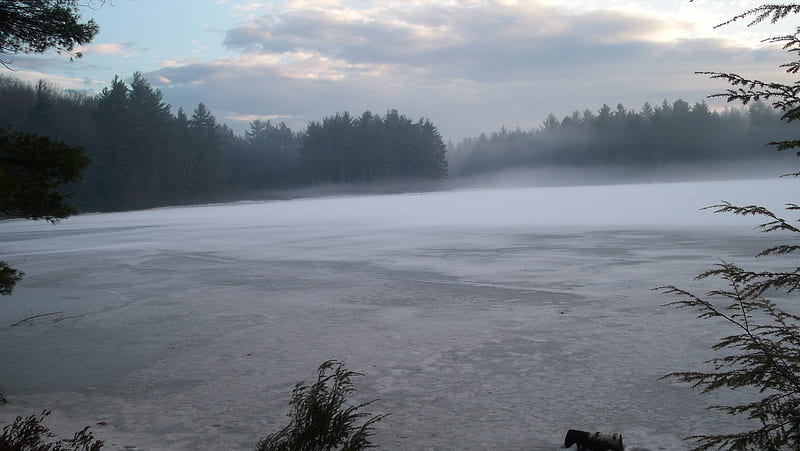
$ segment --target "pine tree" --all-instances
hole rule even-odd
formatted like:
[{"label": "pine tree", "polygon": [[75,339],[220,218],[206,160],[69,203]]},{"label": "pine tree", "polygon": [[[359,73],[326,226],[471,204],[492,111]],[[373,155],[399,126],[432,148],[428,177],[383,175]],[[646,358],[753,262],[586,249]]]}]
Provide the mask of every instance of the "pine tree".
[{"label": "pine tree", "polygon": [[233,185],[246,189],[260,189],[270,187],[286,187],[295,180],[298,160],[299,137],[282,122],[275,124],[270,121],[255,120],[250,123],[244,139],[245,143],[244,151],[232,156],[234,160],[231,173],[236,175]]},{"label": "pine tree", "polygon": [[[82,23],[78,9],[80,3],[76,0],[8,0],[0,2],[0,54],[11,55],[22,53],[42,53],[53,47],[58,51],[70,53],[74,57],[81,57],[81,53],[72,53],[75,46],[89,43],[99,30],[97,24],[92,20]],[[0,58],[0,64],[8,67],[9,61]]]},{"label": "pine tree", "polygon": [[[72,147],[37,135],[18,133],[9,134],[0,129],[0,214],[35,220],[43,219],[54,223],[74,213],[75,209],[67,203],[69,196],[59,189],[64,184],[71,183],[80,179],[81,172],[89,163],[81,148]],[[16,282],[20,280],[23,274],[0,261],[0,295],[7,295],[11,293]]]},{"label": "pine tree", "polygon": [[194,164],[188,178],[190,182],[191,194],[195,199],[214,200],[220,193],[225,175],[222,154],[221,138],[218,131],[218,125],[216,119],[202,101],[194,110],[189,123],[191,146]]},{"label": "pine tree", "polygon": [[100,148],[91,155],[93,161],[92,176],[98,183],[99,204],[106,210],[121,210],[132,203],[133,192],[133,184],[136,180],[137,154],[132,134],[129,132],[130,116],[129,88],[121,78],[115,76],[110,88],[104,88],[97,96],[97,108],[95,112],[95,118],[100,136]]},{"label": "pine tree", "polygon": [[[66,196],[58,190],[61,184],[75,181],[80,178],[82,169],[89,163],[80,148],[70,147],[43,137],[25,134],[8,134],[0,128],[0,213],[32,219],[46,219],[52,222],[67,216],[74,211],[66,203]],[[74,46],[89,43],[99,30],[92,20],[81,24],[77,0],[12,0],[0,2],[0,55],[12,55],[20,53],[42,53],[50,48],[66,52],[73,52]],[[0,260],[0,294],[9,295],[23,274]],[[9,60],[0,58],[0,64],[8,68]],[[43,95],[46,86],[40,83]]]},{"label": "pine tree", "polygon": [[[730,415],[744,415],[760,426],[752,430],[728,434],[712,434],[693,436],[696,451],[714,448],[734,450],[752,449],[767,450],[800,449],[800,316],[782,310],[770,297],[781,296],[792,300],[800,288],[800,267],[793,266],[781,271],[751,271],[729,262],[724,262],[699,275],[697,279],[720,278],[726,285],[699,296],[674,286],[663,287],[665,292],[679,296],[680,300],[669,305],[695,310],[701,319],[720,320],[734,331],[711,347],[724,354],[707,362],[712,368],[706,371],[678,372],[665,376],[689,383],[705,392],[726,389],[755,388],[761,395],[760,399],[731,406],[711,406]],[[798,86],[750,79],[732,73],[700,72],[716,79],[725,80],[735,87],[717,95],[731,102],[749,103],[763,99],[782,112],[782,120],[789,122],[800,119],[800,99]],[[800,229],[793,220],[788,220],[763,207],[755,205],[740,206],[725,202],[712,207],[716,212],[758,216],[766,218],[760,229],[764,232],[786,232],[800,239]],[[721,25],[748,19],[750,27],[765,21],[775,23],[788,16],[800,13],[800,4],[778,5],[766,4],[744,12]],[[792,35],[769,38],[769,42],[782,44],[786,51],[796,56],[800,50],[799,27]],[[792,243],[773,246],[760,252],[757,257],[791,256],[800,249],[800,245]],[[800,140],[784,140],[770,143],[780,151],[800,148]],[[800,60],[796,59],[781,66],[792,75],[800,70]],[[785,208],[790,215],[800,209],[800,205],[790,202]],[[797,177],[800,173],[795,172],[787,175]]]},{"label": "pine tree", "polygon": [[169,173],[168,154],[172,143],[168,136],[172,118],[170,111],[171,106],[163,101],[161,91],[153,89],[149,82],[138,72],[134,72],[128,95],[130,118],[126,127],[131,134],[132,146],[137,154],[136,176],[133,181],[134,203],[128,208],[140,208],[158,205],[162,199],[168,198],[171,178]]}]

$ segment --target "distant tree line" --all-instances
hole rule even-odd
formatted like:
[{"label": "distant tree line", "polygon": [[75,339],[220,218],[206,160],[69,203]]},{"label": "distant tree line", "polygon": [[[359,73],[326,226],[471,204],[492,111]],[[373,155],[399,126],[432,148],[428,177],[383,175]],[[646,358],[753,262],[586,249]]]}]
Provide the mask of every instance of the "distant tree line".
[{"label": "distant tree line", "polygon": [[514,168],[615,166],[649,170],[672,164],[691,164],[777,158],[773,151],[760,153],[752,151],[763,147],[765,142],[791,137],[792,127],[780,121],[779,114],[763,102],[753,102],[746,113],[733,108],[721,112],[711,111],[705,103],[690,104],[680,99],[671,103],[665,100],[659,107],[645,103],[639,111],[628,110],[620,103],[614,110],[605,104],[595,113],[587,109],[582,112],[576,111],[560,120],[553,114],[548,115],[540,127],[529,131],[503,129],[498,132],[467,139],[450,147],[451,161],[451,176],[475,175]]},{"label": "distant tree line", "polygon": [[412,120],[392,109],[383,116],[367,112],[355,117],[346,112],[310,122],[303,131],[294,131],[281,122],[254,120],[242,136],[218,121],[202,102],[190,114],[179,108],[176,114],[143,76],[136,72],[129,83],[117,77],[96,96],[56,89],[42,81],[33,85],[8,77],[0,77],[0,128],[10,133],[36,134],[83,149],[92,163],[83,171],[83,179],[68,187],[78,211],[113,211],[200,202],[266,197],[285,190],[325,184],[366,185],[383,182],[402,182],[401,188],[414,189],[422,182],[454,177],[482,174],[513,168],[628,166],[643,172],[676,163],[691,164],[775,158],[774,154],[752,152],[770,140],[790,138],[792,130],[763,102],[750,102],[748,110],[711,111],[705,103],[667,102],[655,107],[647,103],[638,111],[604,105],[599,111],[576,112],[560,120],[550,114],[538,129],[493,132],[446,147],[438,130],[429,119]]},{"label": "distant tree line", "polygon": [[239,199],[268,192],[326,183],[363,184],[399,180],[411,184],[424,180],[439,180],[447,176],[446,149],[437,128],[426,118],[415,122],[392,109],[383,117],[365,111],[357,120],[348,113],[338,113],[319,122],[311,122],[305,131],[295,133],[283,123],[254,120],[243,137],[219,122],[202,102],[189,114],[181,108],[173,115],[171,107],[140,73],[135,73],[129,84],[117,77],[96,96],[57,90],[43,81],[33,85],[8,77],[0,77],[0,127],[14,133],[31,133],[83,148],[91,161],[82,180],[69,186],[73,204],[81,211],[113,211],[197,202]]},{"label": "distant tree line", "polygon": [[379,180],[398,179],[409,181],[417,178],[440,179],[447,176],[446,148],[436,127],[427,118],[415,122],[391,109],[383,118],[366,111],[357,119],[345,113],[326,118],[321,122],[311,122],[304,133],[301,155],[312,181],[329,183],[346,182],[368,183]]}]

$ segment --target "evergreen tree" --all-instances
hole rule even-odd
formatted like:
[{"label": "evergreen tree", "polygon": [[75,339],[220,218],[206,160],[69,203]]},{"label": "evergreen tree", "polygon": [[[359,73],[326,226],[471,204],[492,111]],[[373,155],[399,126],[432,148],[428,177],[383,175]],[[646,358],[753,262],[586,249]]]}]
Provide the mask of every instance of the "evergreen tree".
[{"label": "evergreen tree", "polygon": [[240,151],[232,155],[233,160],[231,169],[232,185],[245,189],[261,189],[271,187],[286,187],[291,185],[297,177],[299,137],[282,122],[274,124],[270,121],[255,120],[251,122],[244,138],[245,145]]},{"label": "evergreen tree", "polygon": [[[92,19],[82,23],[78,9],[80,3],[76,0],[8,0],[0,2],[0,54],[11,55],[22,53],[42,53],[53,47],[60,52],[72,52],[75,46],[89,43],[100,29]],[[0,59],[0,64],[8,66],[8,60]],[[81,53],[73,53],[73,57],[81,57]]]},{"label": "evergreen tree", "polygon": [[105,210],[119,210],[132,203],[132,181],[136,180],[138,159],[133,137],[128,128],[130,117],[129,89],[122,79],[115,77],[110,88],[104,88],[97,97],[97,108],[95,112],[95,119],[98,125],[100,147],[93,149],[89,156],[92,160],[91,175],[94,182],[98,184],[98,205]]},{"label": "evergreen tree", "polygon": [[366,110],[355,122],[355,140],[358,151],[358,156],[357,181],[361,183],[369,183],[375,180],[378,175],[380,152],[385,146],[382,128],[383,123],[381,117]]},{"label": "evergreen tree", "polygon": [[171,160],[170,165],[174,172],[170,174],[176,199],[184,200],[188,198],[191,189],[196,163],[193,150],[190,142],[191,133],[189,120],[188,116],[183,108],[179,107],[174,123],[173,136],[175,140],[175,144],[170,155]]},{"label": "evergreen tree", "polygon": [[[80,178],[82,169],[90,162],[84,155],[82,149],[74,147],[36,135],[16,133],[10,134],[0,130],[0,214],[9,216],[36,220],[43,219],[54,223],[76,212],[67,202],[69,196],[59,189],[64,184],[74,182]],[[0,295],[10,295],[14,285],[22,277],[22,273],[12,268],[6,262],[0,262]]]},{"label": "evergreen tree", "polygon": [[780,121],[776,115],[760,114],[761,124],[743,122],[740,111],[712,112],[703,101],[691,105],[681,98],[672,102],[665,100],[655,107],[646,102],[638,112],[619,104],[614,109],[604,104],[596,114],[587,109],[582,113],[576,111],[559,122],[554,114],[548,115],[542,125],[532,130],[510,132],[504,128],[487,136],[466,139],[456,146],[460,159],[452,169],[455,176],[485,173],[509,169],[561,166],[581,167],[610,166],[635,169],[636,174],[650,173],[654,179],[664,175],[662,169],[672,164],[699,164],[715,161],[729,162],[736,161],[779,160],[780,155],[755,155],[750,151],[753,143],[777,136],[791,136],[792,128]]},{"label": "evergreen tree", "polygon": [[400,180],[411,183],[421,179],[439,180],[447,176],[446,149],[438,130],[429,120],[422,118],[417,123],[391,109],[384,118],[365,111],[357,120],[347,112],[324,118],[322,122],[311,122],[306,129],[300,151],[301,158],[312,183],[361,183],[377,181]]},{"label": "evergreen tree", "polygon": [[[31,219],[46,219],[52,222],[65,217],[74,211],[66,203],[66,195],[59,191],[60,185],[78,180],[88,161],[80,148],[72,147],[43,137],[20,133],[9,134],[0,128],[0,213]],[[74,0],[13,0],[0,2],[0,54],[11,55],[22,53],[42,53],[51,47],[60,51],[71,52],[75,45],[87,44],[98,33],[98,26],[91,20],[81,24],[78,9],[78,2]],[[7,263],[0,261],[0,294],[10,294],[15,283],[22,277],[22,273],[10,267]],[[40,83],[40,101],[46,101],[45,86]],[[0,64],[8,68],[9,60],[0,58]],[[44,111],[47,105],[42,102],[41,106]]]},{"label": "evergreen tree", "polygon": [[548,131],[556,129],[561,125],[557,118],[554,114],[550,113],[546,118],[542,124],[541,129],[544,131]]},{"label": "evergreen tree", "polygon": [[174,161],[169,155],[174,146],[169,134],[172,125],[171,106],[163,101],[161,92],[152,88],[150,83],[137,71],[133,76],[128,94],[130,118],[127,127],[133,141],[131,145],[137,153],[136,173],[129,178],[133,184],[134,197],[132,208],[140,208],[156,205],[162,200],[171,198],[172,180],[168,172],[175,169],[170,163]]},{"label": "evergreen tree", "polygon": [[[781,309],[770,297],[783,295],[790,300],[800,289],[800,267],[792,266],[782,271],[751,271],[732,263],[724,262],[699,275],[699,279],[719,277],[726,286],[709,292],[703,297],[673,286],[665,287],[667,293],[678,295],[681,299],[671,305],[696,310],[699,318],[720,320],[734,330],[711,348],[724,354],[709,361],[711,369],[704,371],[678,372],[666,376],[690,383],[706,392],[724,389],[754,388],[762,396],[758,399],[731,406],[712,406],[730,415],[743,415],[753,420],[757,426],[754,430],[725,434],[713,434],[693,436],[697,450],[716,448],[733,450],[750,449],[769,450],[800,449],[800,316]],[[800,101],[796,86],[750,79],[731,73],[704,72],[713,78],[725,80],[735,87],[718,96],[746,104],[763,99],[782,112],[782,119],[788,122],[800,119]],[[725,202],[714,207],[716,212],[761,216],[766,220],[759,228],[765,232],[785,232],[800,238],[800,231],[795,220],[787,220],[758,205],[739,206]],[[800,4],[775,5],[767,4],[744,12],[724,24],[747,19],[751,26],[766,20],[774,23],[788,16],[800,13]],[[799,27],[794,34],[772,38],[767,41],[782,44],[787,51],[795,55],[800,47]],[[779,244],[762,251],[758,257],[791,255],[800,250],[800,244]],[[779,150],[800,149],[800,140],[788,139],[771,142]],[[796,59],[782,66],[791,74],[796,74],[800,66],[800,60]],[[791,202],[786,208],[790,214],[800,210],[800,205]],[[800,176],[797,171],[789,176]]]},{"label": "evergreen tree", "polygon": [[215,199],[221,194],[221,186],[225,176],[221,145],[222,141],[218,131],[218,125],[216,119],[202,101],[194,110],[189,123],[191,146],[190,171],[188,177],[190,185],[190,193],[196,199]]},{"label": "evergreen tree", "polygon": [[447,177],[448,171],[448,167],[446,153],[446,148],[441,135],[437,127],[428,119],[421,119],[419,125],[421,136],[421,141],[424,148],[422,155],[422,166],[419,176],[435,180],[439,180]]},{"label": "evergreen tree", "polygon": [[54,99],[54,91],[52,87],[43,80],[39,80],[36,86],[36,102],[30,112],[31,120],[33,127],[33,131],[39,134],[45,134],[51,131],[54,121],[52,110]]}]

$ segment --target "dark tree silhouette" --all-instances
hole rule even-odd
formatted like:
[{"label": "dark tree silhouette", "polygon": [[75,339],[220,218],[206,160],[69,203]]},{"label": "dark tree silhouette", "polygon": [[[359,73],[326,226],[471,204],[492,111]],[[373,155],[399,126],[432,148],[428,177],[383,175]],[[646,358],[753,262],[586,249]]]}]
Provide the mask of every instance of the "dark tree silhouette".
[{"label": "dark tree silhouette", "polygon": [[46,410],[37,416],[33,415],[24,418],[18,415],[12,424],[4,426],[0,438],[0,450],[9,451],[98,451],[102,449],[104,442],[96,439],[88,426],[74,434],[71,439],[56,439],[56,435],[43,423],[45,419],[51,412]]},{"label": "dark tree silhouette", "polygon": [[764,103],[751,103],[751,110],[746,118],[739,110],[713,111],[703,102],[690,103],[682,99],[671,102],[665,100],[657,107],[645,102],[639,111],[631,110],[619,103],[614,109],[604,104],[596,113],[586,110],[582,113],[576,111],[560,120],[550,113],[539,127],[527,131],[502,129],[479,138],[469,138],[450,148],[452,177],[468,176],[519,168],[566,167],[586,168],[600,166],[627,168],[638,177],[649,176],[656,179],[662,175],[662,169],[671,165],[693,165],[718,162],[746,161],[756,163],[779,161],[784,156],[751,152],[754,144],[779,137],[791,136],[793,130],[788,124],[782,123],[771,105]]},{"label": "dark tree silhouette", "polygon": [[[79,2],[75,0],[8,0],[0,2],[0,54],[11,55],[22,53],[42,53],[52,48],[60,52],[69,52],[74,57],[81,57],[81,53],[71,53],[76,45],[81,45],[90,42],[100,29],[93,20],[82,22],[79,11]],[[8,66],[9,60],[0,59],[0,64]]]},{"label": "dark tree silhouette", "polygon": [[[21,133],[8,133],[0,128],[0,214],[31,219],[44,219],[54,222],[74,212],[65,202],[66,196],[57,189],[61,184],[78,181],[81,170],[89,163],[80,148],[71,147],[44,137]],[[91,20],[81,24],[77,1],[73,0],[14,0],[0,2],[0,54],[11,55],[22,53],[41,53],[52,47],[59,51],[71,52],[75,45],[87,44],[98,33],[98,26]],[[10,295],[15,284],[22,277],[21,273],[0,260],[0,294]],[[37,90],[37,102],[32,112],[36,119],[43,121],[51,99],[46,84],[40,83]],[[9,61],[0,58],[0,64],[8,67]],[[76,52],[75,57],[82,56]]]},{"label": "dark tree silhouette", "polygon": [[379,181],[401,181],[410,185],[419,180],[441,180],[447,176],[446,150],[440,133],[430,120],[423,118],[416,122],[392,109],[383,117],[366,112],[356,119],[347,112],[327,117],[320,122],[311,122],[306,129],[300,153],[311,183],[367,183]]},{"label": "dark tree silhouette", "polygon": [[[727,434],[713,434],[693,436],[696,451],[714,448],[734,450],[751,449],[767,450],[800,449],[800,316],[781,309],[770,297],[796,298],[800,284],[800,267],[794,266],[778,271],[750,271],[730,262],[722,262],[714,268],[699,275],[697,279],[720,278],[726,286],[699,296],[674,286],[664,287],[665,292],[679,296],[680,300],[669,304],[696,311],[700,319],[720,320],[734,331],[711,347],[724,354],[709,361],[711,369],[704,371],[678,372],[666,376],[690,383],[704,392],[726,389],[754,389],[761,395],[757,399],[730,406],[711,406],[731,415],[743,415],[755,422],[752,430]],[[781,112],[783,121],[791,122],[800,118],[800,88],[797,83],[791,85],[750,79],[733,73],[699,72],[726,81],[735,87],[717,95],[730,101],[748,104],[764,99]],[[800,237],[797,221],[784,219],[768,209],[756,205],[740,206],[725,202],[712,207],[716,212],[759,216],[766,219],[759,229],[764,232],[785,232],[796,238]],[[800,12],[799,4],[766,4],[746,11],[720,26],[741,20],[749,20],[750,27],[765,21],[773,23]],[[781,44],[795,59],[781,66],[789,73],[796,74],[800,66],[797,56],[800,46],[798,27],[794,34],[769,38],[769,42]],[[792,255],[800,249],[795,241],[764,249],[757,257]],[[772,145],[781,150],[800,148],[800,140],[773,140]],[[763,105],[757,104],[749,112],[758,119],[763,115]],[[800,205],[790,203],[785,205],[788,214],[800,210]],[[787,175],[797,177],[800,173],[795,172]]]},{"label": "dark tree silhouette", "polygon": [[[0,214],[34,220],[43,219],[54,223],[76,211],[67,203],[68,196],[58,190],[61,185],[77,181],[81,175],[81,170],[87,166],[89,161],[83,154],[82,149],[68,146],[62,143],[40,136],[28,134],[8,134],[0,129]],[[11,294],[14,284],[22,277],[22,273],[11,268],[4,262],[0,262],[0,294],[5,295]]]}]

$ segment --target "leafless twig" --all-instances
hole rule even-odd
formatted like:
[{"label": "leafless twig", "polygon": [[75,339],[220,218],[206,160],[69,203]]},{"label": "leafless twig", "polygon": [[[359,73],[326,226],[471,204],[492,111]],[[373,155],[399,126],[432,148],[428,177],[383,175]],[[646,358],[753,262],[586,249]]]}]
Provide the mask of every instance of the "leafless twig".
[{"label": "leafless twig", "polygon": [[29,321],[43,317],[55,315],[59,315],[65,313],[62,311],[56,311],[58,312],[54,312],[39,314],[27,317],[17,322],[10,325],[12,327],[22,324],[28,321]]}]

